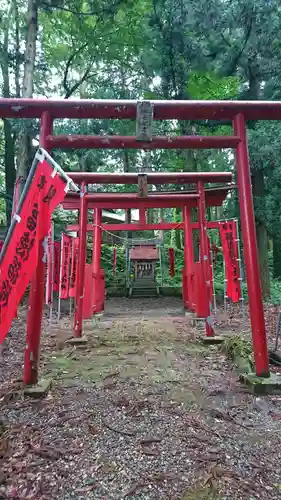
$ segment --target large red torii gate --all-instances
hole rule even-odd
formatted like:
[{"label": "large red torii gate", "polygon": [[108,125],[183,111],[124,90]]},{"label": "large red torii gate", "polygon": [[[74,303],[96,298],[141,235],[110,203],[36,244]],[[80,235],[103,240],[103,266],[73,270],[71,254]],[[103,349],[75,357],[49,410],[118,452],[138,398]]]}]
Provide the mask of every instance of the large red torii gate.
[{"label": "large red torii gate", "polygon": [[[136,119],[138,101],[74,100],[0,99],[0,117],[5,118],[41,118],[40,146],[49,151],[57,147],[70,148],[140,148],[144,149],[167,148],[234,148],[236,153],[236,168],[241,217],[241,223],[247,279],[253,342],[257,376],[269,376],[269,366],[257,249],[254,214],[245,120],[281,120],[281,102],[243,101],[152,101],[154,120],[176,119],[181,120],[231,120],[233,125],[233,135],[229,137],[189,136],[178,137],[172,136],[154,138],[149,142],[138,142],[136,137],[92,136],[77,136],[53,135],[53,121],[57,118]],[[31,307],[29,321],[35,334],[41,327],[41,316],[35,307]],[[87,204],[86,197],[82,195],[80,209],[81,228],[85,235],[87,228]],[[40,291],[44,285],[40,277],[43,263],[38,261],[31,287]],[[204,180],[198,181],[198,193],[203,201]],[[83,285],[77,288],[77,298],[78,304],[83,292]],[[82,194],[86,184],[82,180]],[[204,225],[204,218],[199,223]],[[80,261],[81,272],[83,273]]]}]

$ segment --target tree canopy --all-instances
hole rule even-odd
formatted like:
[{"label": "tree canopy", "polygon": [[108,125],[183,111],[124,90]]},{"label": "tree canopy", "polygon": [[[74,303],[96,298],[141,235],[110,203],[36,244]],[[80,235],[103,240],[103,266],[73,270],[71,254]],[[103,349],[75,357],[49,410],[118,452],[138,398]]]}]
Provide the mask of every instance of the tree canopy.
[{"label": "tree canopy", "polygon": [[[278,1],[246,0],[115,0],[10,0],[3,0],[0,9],[0,76],[2,97],[116,98],[153,99],[280,99],[281,51],[280,33],[281,23],[281,9]],[[269,294],[269,272],[277,278],[281,278],[281,231],[280,227],[281,199],[280,193],[281,173],[279,132],[281,124],[268,122],[252,123],[248,125],[249,145],[256,212],[256,222],[264,296]],[[229,151],[157,151],[149,153],[102,150],[57,151],[56,156],[63,166],[74,170],[107,171],[144,169],[181,171],[234,169],[233,157]],[[24,182],[38,140],[39,122],[35,120],[16,121],[3,119],[0,128],[0,202],[1,218],[10,219],[14,184],[17,175]],[[58,132],[82,134],[134,134],[134,122],[119,120],[57,120],[55,126]],[[203,124],[199,122],[154,123],[155,133],[192,134],[229,134],[230,124],[209,121]],[[232,196],[223,208],[226,216],[238,215],[236,197]],[[273,253],[273,270],[268,258]]]}]

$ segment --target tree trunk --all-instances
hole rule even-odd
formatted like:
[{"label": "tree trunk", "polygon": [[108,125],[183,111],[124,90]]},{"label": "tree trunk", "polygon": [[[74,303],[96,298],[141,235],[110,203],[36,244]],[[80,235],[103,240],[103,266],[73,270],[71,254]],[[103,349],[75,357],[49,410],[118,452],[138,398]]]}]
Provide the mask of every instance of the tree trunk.
[{"label": "tree trunk", "polygon": [[[22,93],[22,98],[31,98],[33,94],[33,87],[36,50],[36,45],[38,24],[37,23],[38,9],[37,0],[28,0],[27,15],[27,31],[25,53],[23,82]],[[20,193],[22,190],[28,173],[30,154],[32,148],[28,122],[25,122],[20,135],[18,161],[18,165],[17,176],[20,180]]]},{"label": "tree trunk", "polygon": [[281,231],[275,231],[273,235],[272,241],[273,245],[273,277],[279,279],[281,278]]},{"label": "tree trunk", "polygon": [[19,16],[17,0],[13,0],[14,15],[15,29],[15,79],[16,97],[21,97],[20,80],[20,60],[21,56],[20,49],[20,37]]},{"label": "tree trunk", "polygon": [[[8,119],[3,119],[4,127],[4,151],[5,173],[6,203],[6,218],[7,226],[10,226],[15,178],[15,160],[14,141],[11,124]],[[10,23],[14,7],[11,3],[10,5],[5,24],[4,38],[3,45],[1,52],[1,66],[3,81],[3,98],[10,98],[9,56],[9,37]]]},{"label": "tree trunk", "polygon": [[269,273],[268,250],[268,236],[265,215],[265,195],[264,172],[260,169],[254,169],[252,172],[252,186],[254,199],[255,203],[256,221],[257,245],[258,245],[259,261],[263,298],[268,298],[270,295],[270,280]]},{"label": "tree trunk", "polygon": [[12,205],[13,202],[14,186],[16,178],[15,161],[15,156],[14,141],[12,133],[12,128],[8,119],[4,119],[4,131],[5,151],[4,155],[5,161],[5,183],[7,200],[6,201],[6,218],[7,226],[9,226],[11,221]]}]

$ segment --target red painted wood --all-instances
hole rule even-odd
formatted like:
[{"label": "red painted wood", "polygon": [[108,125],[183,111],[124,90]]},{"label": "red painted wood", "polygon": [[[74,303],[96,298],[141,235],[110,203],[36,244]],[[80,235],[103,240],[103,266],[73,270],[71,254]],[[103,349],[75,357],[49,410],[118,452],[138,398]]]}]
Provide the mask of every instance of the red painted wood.
[{"label": "red painted wood", "polygon": [[250,316],[251,320],[253,347],[256,371],[257,376],[265,377],[269,376],[269,363],[262,295],[258,257],[253,200],[251,184],[251,178],[248,154],[245,118],[242,114],[238,114],[234,121],[234,131],[240,136],[241,140],[236,156],[237,182],[239,189],[239,197],[242,233],[245,263],[247,279]]},{"label": "red painted wood", "polygon": [[84,290],[85,269],[86,257],[86,245],[87,225],[88,213],[86,201],[86,197],[85,190],[86,188],[83,184],[82,189],[82,195],[80,198],[79,228],[79,247],[77,273],[77,281],[75,302],[74,321],[74,333],[75,337],[81,337],[83,329],[83,312]]},{"label": "red painted wood", "polygon": [[[147,182],[154,185],[161,184],[193,184],[200,180],[204,181],[206,183],[220,183],[231,182],[233,177],[231,172],[186,172],[180,173],[174,172],[148,173],[147,174]],[[138,184],[138,173],[114,173],[92,172],[67,172],[67,175],[72,178],[76,182],[82,182],[93,184]],[[159,194],[159,196],[163,196],[163,194]]]},{"label": "red painted wood", "polygon": [[58,148],[69,149],[142,149],[146,150],[165,149],[229,149],[236,148],[239,142],[238,138],[234,136],[160,136],[154,136],[152,140],[148,142],[139,141],[133,136],[105,136],[67,135],[58,135],[47,137],[48,147],[54,149]]},{"label": "red painted wood", "polygon": [[[110,232],[131,231],[154,230],[168,230],[177,229],[181,230],[185,227],[183,222],[179,223],[165,223],[158,222],[160,223],[141,225],[143,224],[127,224],[123,223],[117,224],[102,224],[102,229]],[[215,221],[210,221],[212,222],[207,222],[207,229],[219,229],[219,222]],[[67,226],[67,230],[75,232],[79,231],[79,224],[71,224]],[[199,229],[199,223],[192,223],[191,225],[192,229]],[[88,224],[87,229],[89,232],[94,230],[93,224]]]},{"label": "red painted wood", "polygon": [[93,289],[93,282],[92,269],[92,265],[86,263],[85,268],[84,294],[83,307],[83,319],[91,319],[92,317],[92,311]]},{"label": "red painted wood", "polygon": [[[40,118],[43,112],[49,111],[53,118],[115,118],[135,119],[136,115],[137,101],[131,100],[100,100],[90,99],[86,100],[43,99],[0,99],[0,116],[5,118]],[[173,101],[157,100],[153,102],[154,109],[153,120],[160,120],[171,119],[194,120],[198,119],[207,120],[217,120],[226,119],[231,120],[239,113],[243,113],[246,120],[281,120],[281,101],[210,101],[183,100]]]},{"label": "red painted wood", "polygon": [[[38,255],[37,262],[34,262],[35,272],[31,281],[29,297],[29,306],[27,318],[26,347],[24,357],[24,373],[23,378],[24,384],[29,385],[36,384],[38,381],[38,369],[40,345],[41,329],[43,311],[45,276],[45,263],[43,259],[44,253],[43,247],[40,244]],[[49,113],[44,113],[41,119],[40,144],[43,148],[47,149],[46,139],[46,135],[52,131],[52,119]]]}]

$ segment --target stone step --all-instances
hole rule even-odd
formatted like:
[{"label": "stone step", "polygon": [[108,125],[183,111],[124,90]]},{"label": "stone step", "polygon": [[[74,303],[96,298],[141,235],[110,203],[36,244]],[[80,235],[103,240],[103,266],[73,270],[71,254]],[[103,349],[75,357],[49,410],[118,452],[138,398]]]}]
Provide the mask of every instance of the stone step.
[{"label": "stone step", "polygon": [[156,297],[158,296],[157,289],[155,286],[152,288],[133,288],[132,290],[131,297]]},{"label": "stone step", "polygon": [[143,287],[141,288],[150,287],[154,287],[155,289],[156,285],[154,281],[137,281],[135,282],[134,282],[132,286],[135,288],[136,288]]}]

